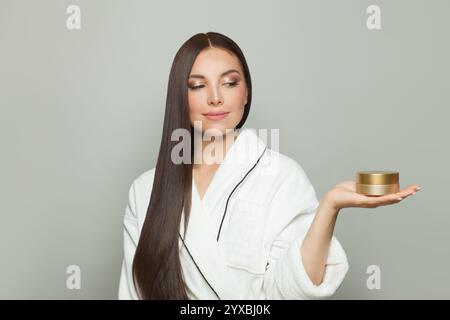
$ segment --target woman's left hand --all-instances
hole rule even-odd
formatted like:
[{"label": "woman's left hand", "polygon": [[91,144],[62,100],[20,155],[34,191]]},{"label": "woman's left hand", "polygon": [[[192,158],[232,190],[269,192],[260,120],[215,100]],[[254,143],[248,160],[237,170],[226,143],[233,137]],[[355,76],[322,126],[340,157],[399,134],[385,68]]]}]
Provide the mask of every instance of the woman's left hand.
[{"label": "woman's left hand", "polygon": [[356,181],[345,181],[336,185],[327,193],[326,198],[337,211],[343,208],[353,207],[374,208],[381,206],[389,205],[397,203],[420,190],[420,187],[414,184],[403,189],[396,193],[380,196],[368,196],[356,193]]}]

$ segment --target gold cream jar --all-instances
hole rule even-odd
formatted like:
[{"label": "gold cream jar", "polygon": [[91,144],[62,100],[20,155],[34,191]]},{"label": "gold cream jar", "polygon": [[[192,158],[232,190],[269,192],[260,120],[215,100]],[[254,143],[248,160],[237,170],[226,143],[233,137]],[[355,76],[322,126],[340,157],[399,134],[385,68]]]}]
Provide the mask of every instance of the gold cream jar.
[{"label": "gold cream jar", "polygon": [[395,193],[399,191],[399,173],[394,171],[361,171],[357,172],[356,179],[356,191],[357,193],[369,196],[380,196]]}]

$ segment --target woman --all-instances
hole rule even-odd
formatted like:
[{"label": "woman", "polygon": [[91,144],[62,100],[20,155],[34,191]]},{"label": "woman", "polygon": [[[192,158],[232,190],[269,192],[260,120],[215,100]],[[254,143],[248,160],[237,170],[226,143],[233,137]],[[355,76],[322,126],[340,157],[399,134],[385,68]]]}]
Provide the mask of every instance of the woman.
[{"label": "woman", "polygon": [[[218,33],[195,34],[184,43],[175,56],[170,73],[162,138],[156,168],[146,171],[134,180],[129,192],[129,201],[124,218],[124,254],[119,289],[119,299],[315,299],[329,297],[339,288],[349,268],[345,252],[333,233],[338,214],[342,208],[351,207],[371,208],[396,203],[418,190],[414,184],[398,193],[379,197],[368,197],[356,193],[354,181],[346,181],[337,185],[318,201],[313,187],[301,166],[294,160],[271,149],[250,129],[241,130],[249,113],[252,94],[249,68],[239,47],[229,38]],[[183,152],[179,152],[179,140],[174,139],[174,132],[190,133],[189,139],[184,139]],[[194,161],[205,159],[208,152],[216,161]],[[194,137],[199,135],[203,138],[199,142]]]}]

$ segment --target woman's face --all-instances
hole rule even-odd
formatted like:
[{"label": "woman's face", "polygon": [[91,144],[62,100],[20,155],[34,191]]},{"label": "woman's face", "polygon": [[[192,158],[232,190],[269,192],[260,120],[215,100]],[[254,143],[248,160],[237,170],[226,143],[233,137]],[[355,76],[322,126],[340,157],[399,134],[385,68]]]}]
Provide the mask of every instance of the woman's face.
[{"label": "woman's face", "polygon": [[200,52],[193,65],[188,82],[188,99],[190,111],[190,120],[193,127],[195,122],[200,120],[202,127],[202,132],[211,129],[219,130],[221,134],[225,134],[227,129],[234,129],[241,120],[243,115],[248,93],[244,74],[239,59],[224,49],[210,47]]}]

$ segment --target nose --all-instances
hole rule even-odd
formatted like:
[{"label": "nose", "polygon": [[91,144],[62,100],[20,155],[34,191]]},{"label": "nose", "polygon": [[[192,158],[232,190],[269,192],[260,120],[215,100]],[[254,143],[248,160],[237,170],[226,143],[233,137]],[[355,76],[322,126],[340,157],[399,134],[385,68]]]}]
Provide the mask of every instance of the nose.
[{"label": "nose", "polygon": [[220,92],[219,91],[216,87],[212,87],[208,95],[208,105],[213,106],[223,105],[223,99]]}]

